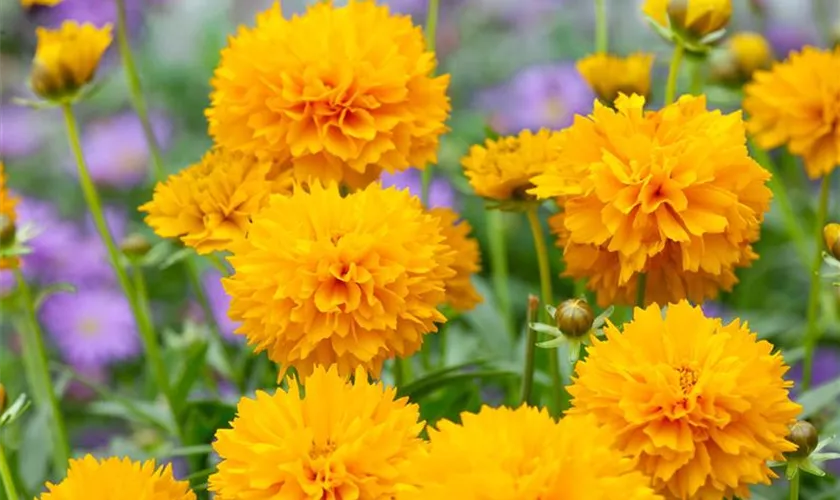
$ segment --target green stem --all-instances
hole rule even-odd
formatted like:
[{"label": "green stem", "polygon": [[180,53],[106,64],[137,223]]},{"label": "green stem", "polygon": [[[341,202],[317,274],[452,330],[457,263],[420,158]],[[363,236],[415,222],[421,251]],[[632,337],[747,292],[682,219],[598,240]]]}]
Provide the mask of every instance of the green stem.
[{"label": "green stem", "polygon": [[831,183],[831,174],[823,176],[821,185],[816,222],[816,250],[811,268],[809,297],[807,313],[807,331],[805,339],[805,353],[803,371],[802,391],[807,390],[811,385],[814,352],[819,342],[821,335],[818,318],[821,287],[821,278],[819,274],[822,262],[822,231],[826,221],[829,196],[829,190]]},{"label": "green stem", "polygon": [[669,73],[666,88],[664,105],[668,105],[674,102],[676,95],[677,80],[678,80],[680,66],[685,52],[683,44],[677,43],[674,48],[670,64]]},{"label": "green stem", "polygon": [[[535,205],[526,212],[529,223],[533,236],[539,269],[542,301],[543,306],[541,314],[545,323],[550,323],[551,318],[549,318],[545,305],[554,305],[551,281],[552,279],[547,247],[542,227],[538,215],[539,205]],[[552,381],[553,398],[558,408],[563,404],[564,399],[563,395],[564,389],[559,366],[559,356],[558,349],[553,348],[548,350],[549,362],[549,371]]]},{"label": "green stem", "polygon": [[803,264],[808,267],[811,263],[811,256],[809,250],[808,239],[803,230],[801,223],[794,210],[788,194],[786,184],[783,180],[778,169],[766,150],[751,143],[751,152],[756,161],[771,173],[769,185],[779,208],[787,230],[792,238],[796,250]]},{"label": "green stem", "polygon": [[691,74],[690,93],[695,96],[700,96],[703,92],[704,81],[703,76],[703,71],[704,59],[701,57],[693,57],[691,60]]},{"label": "green stem", "polygon": [[520,394],[520,405],[525,405],[530,404],[534,378],[535,364],[536,344],[538,340],[537,333],[530,325],[538,320],[538,314],[540,305],[537,300],[537,307],[530,307],[531,301],[537,298],[532,296],[529,300],[529,305],[527,318],[528,322],[525,357]]},{"label": "green stem", "polygon": [[165,176],[164,168],[160,150],[153,128],[149,119],[146,102],[141,87],[140,78],[135,63],[129,40],[125,0],[115,0],[117,8],[117,16],[118,28],[117,33],[118,43],[129,88],[132,104],[139,118],[149,149],[154,171],[154,178],[160,180]]},{"label": "green stem", "polygon": [[790,493],[789,500],[799,500],[800,480],[800,474],[798,470],[790,482]]},{"label": "green stem", "polygon": [[596,37],[595,50],[596,53],[606,53],[608,50],[608,24],[605,0],[595,0]]},{"label": "green stem", "polygon": [[[437,27],[439,14],[439,0],[429,0],[425,30],[426,49],[430,52],[435,52],[436,46]],[[429,207],[429,194],[433,171],[433,165],[428,165],[422,170],[421,185],[421,200],[425,206]]]},{"label": "green stem", "polygon": [[404,378],[404,363],[403,359],[399,357],[395,357],[393,364],[393,372],[394,386],[398,388],[402,387],[405,383]]},{"label": "green stem", "polygon": [[[106,247],[110,263],[116,275],[121,288],[127,299],[142,339],[144,340],[150,364],[156,364],[160,361],[153,358],[160,358],[157,338],[151,322],[145,309],[132,288],[132,284],[125,269],[122,264],[121,257],[104,217],[100,197],[90,176],[80,145],[78,127],[70,104],[64,104],[62,107],[68,134],[68,138],[76,160],[80,184],[87,204],[97,230]],[[177,411],[179,405],[174,400],[169,389],[168,376],[164,368],[162,374],[158,372],[159,367],[152,366],[158,387],[163,393],[167,400],[174,419],[178,422],[179,415]]]},{"label": "green stem", "polygon": [[[636,301],[636,306],[640,308],[645,308],[645,302],[647,279],[647,275],[644,273],[640,273],[637,278]],[[632,310],[631,312],[631,319],[632,317]]]},{"label": "green stem", "polygon": [[0,441],[0,480],[2,480],[6,497],[10,500],[19,500],[20,498],[17,492],[16,488],[2,443]]},{"label": "green stem", "polygon": [[498,210],[487,210],[486,215],[490,259],[492,274],[492,281],[500,314],[504,322],[504,326],[509,333],[512,339],[516,339],[517,333],[513,320],[512,305],[509,287],[509,277],[506,229],[503,218],[504,214]]},{"label": "green stem", "polygon": [[62,476],[67,469],[71,452],[64,419],[49,371],[48,358],[44,340],[44,335],[37,318],[32,293],[19,268],[14,270],[20,295],[21,294],[27,327],[23,333],[25,352],[25,357],[29,366],[29,374],[36,380],[31,380],[32,388],[40,403],[48,410],[53,434],[53,457],[56,474]]}]

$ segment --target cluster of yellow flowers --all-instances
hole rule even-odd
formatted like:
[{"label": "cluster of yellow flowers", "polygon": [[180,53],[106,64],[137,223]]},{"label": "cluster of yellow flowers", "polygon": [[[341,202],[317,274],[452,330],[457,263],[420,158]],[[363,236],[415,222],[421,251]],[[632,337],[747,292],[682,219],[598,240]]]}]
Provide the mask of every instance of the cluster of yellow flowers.
[{"label": "cluster of yellow flowers", "polygon": [[[206,113],[215,147],[198,162],[157,185],[152,200],[140,207],[157,235],[177,238],[200,254],[229,251],[233,274],[222,281],[232,300],[229,312],[252,347],[279,364],[289,388],[242,399],[230,429],[219,429],[213,446],[221,461],[208,486],[221,499],[428,499],[709,500],[748,496],[748,487],[775,478],[767,463],[797,449],[786,437],[801,408],[790,400],[784,359],[738,320],[726,325],[686,301],[700,302],[736,285],[735,271],[758,258],[752,248],[771,199],[770,174],[748,155],[746,131],[767,147],[783,144],[805,157],[810,176],[828,175],[840,161],[840,53],[807,49],[765,72],[753,58],[745,103],[750,119],[707,109],[705,96],[684,96],[658,110],[645,109],[653,57],[639,53],[624,59],[602,53],[581,61],[578,68],[599,96],[591,112],[562,131],[528,131],[473,146],[461,164],[476,193],[505,207],[552,200],[560,211],[549,221],[564,255],[566,276],[584,280],[601,305],[641,303],[623,329],[608,322],[605,340],[594,340],[569,389],[573,406],[559,422],[538,407],[490,408],[427,428],[417,407],[378,380],[385,360],[413,355],[446,318],[440,308],[468,310],[481,301],[469,278],[479,270],[480,255],[468,225],[449,209],[430,209],[409,192],[380,186],[378,175],[433,163],[450,108],[447,76],[434,76],[435,55],[427,50],[420,28],[371,0],[351,0],[344,8],[317,2],[303,15],[285,20],[277,4],[231,38],[212,81],[211,105]],[[192,500],[187,483],[174,480],[170,469],[120,460],[72,460],[68,477],[40,497],[44,500],[103,499],[130,491],[133,498]],[[69,23],[56,33],[40,33],[32,85],[42,97],[64,100],[91,81],[111,31]],[[696,47],[727,25],[732,2],[682,2],[682,11],[663,0],[647,0],[644,10],[671,39]],[[3,192],[2,215],[14,219],[14,202]]]}]

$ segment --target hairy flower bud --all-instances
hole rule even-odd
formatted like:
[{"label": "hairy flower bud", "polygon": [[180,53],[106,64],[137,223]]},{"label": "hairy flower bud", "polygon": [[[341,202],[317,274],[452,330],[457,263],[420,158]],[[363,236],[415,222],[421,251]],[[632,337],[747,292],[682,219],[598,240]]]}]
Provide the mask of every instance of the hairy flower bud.
[{"label": "hairy flower bud", "polygon": [[585,300],[581,299],[570,299],[562,302],[558,307],[555,316],[557,327],[566,335],[572,337],[579,337],[584,335],[592,329],[595,316],[593,310]]},{"label": "hairy flower bud", "polygon": [[824,226],[823,232],[826,245],[828,252],[836,259],[840,260],[840,223],[829,223]]},{"label": "hairy flower bud", "polygon": [[124,254],[129,257],[142,257],[151,249],[151,245],[147,238],[141,234],[133,233],[124,238],[120,243],[120,248],[123,253]]},{"label": "hairy flower bud", "polygon": [[796,451],[789,453],[790,456],[796,458],[806,458],[815,450],[818,445],[819,439],[817,429],[810,423],[806,421],[798,421],[791,426],[788,440],[799,447]]}]

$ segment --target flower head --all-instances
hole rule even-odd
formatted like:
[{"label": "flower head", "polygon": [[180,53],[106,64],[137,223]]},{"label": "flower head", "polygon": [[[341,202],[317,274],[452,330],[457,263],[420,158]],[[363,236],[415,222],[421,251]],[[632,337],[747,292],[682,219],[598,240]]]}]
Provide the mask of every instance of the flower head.
[{"label": "flower head", "polygon": [[535,176],[544,173],[549,165],[557,161],[560,155],[560,134],[546,129],[541,129],[537,134],[525,129],[518,135],[485,140],[485,145],[474,145],[470,148],[469,153],[461,162],[471,186],[479,196],[499,201],[518,200],[526,200],[532,197],[526,192],[533,187],[532,181]]},{"label": "flower head", "polygon": [[457,213],[447,208],[438,208],[430,210],[432,214],[440,219],[442,237],[446,238],[443,242],[455,251],[455,259],[451,266],[456,274],[446,282],[446,296],[445,303],[457,311],[462,312],[470,310],[483,301],[473,285],[471,279],[473,275],[481,270],[479,245],[477,241],[469,237],[472,228],[468,222],[461,219]]},{"label": "flower head", "polygon": [[830,255],[831,255],[836,259],[840,260],[840,223],[827,223],[823,229],[823,233],[826,246]]},{"label": "flower head", "polygon": [[773,58],[773,52],[767,40],[761,34],[750,32],[740,32],[733,35],[727,41],[728,49],[733,56],[741,73],[745,78],[749,78],[756,71],[760,69],[765,69],[769,67]]},{"label": "flower head", "polygon": [[311,372],[315,364],[336,364],[341,375],[349,375],[360,364],[373,376],[379,376],[383,360],[397,356],[408,356],[420,348],[425,334],[436,331],[435,323],[447,320],[436,308],[446,301],[445,285],[456,274],[452,267],[455,252],[446,244],[439,219],[424,211],[419,200],[407,192],[374,184],[343,198],[335,185],[324,187],[314,183],[308,192],[299,188],[290,196],[272,196],[269,205],[254,215],[247,237],[230,258],[236,274],[222,282],[232,298],[229,317],[243,324],[236,333],[245,335],[258,352],[266,350],[270,358],[285,368],[294,366],[303,378]]},{"label": "flower head", "polygon": [[484,407],[477,414],[463,413],[460,424],[449,421],[440,422],[437,429],[429,429],[429,453],[415,464],[423,485],[416,495],[407,498],[448,500],[509,499],[529,500],[546,499],[583,500],[611,500],[617,498],[632,500],[661,500],[649,487],[647,478],[633,469],[633,462],[612,447],[614,440],[612,432],[598,426],[591,417],[564,418],[558,423],[544,410],[523,406],[517,409]]},{"label": "flower head", "polygon": [[620,96],[614,110],[597,103],[589,118],[580,117],[563,134],[561,159],[534,180],[534,193],[541,198],[560,198],[564,211],[551,219],[551,226],[559,236],[558,244],[564,248],[567,276],[588,279],[588,287],[597,292],[598,304],[633,303],[639,274],[647,275],[645,303],[665,303],[687,298],[697,301],[716,296],[720,288],[728,290],[736,283],[735,268],[745,266],[757,257],[750,246],[759,237],[759,226],[769,206],[771,192],[765,185],[771,175],[747,155],[743,122],[739,113],[723,115],[718,111],[707,111],[704,97],[687,96],[657,112],[643,112],[644,98]]},{"label": "flower head", "polygon": [[178,481],[174,478],[170,465],[156,468],[155,462],[151,460],[143,463],[133,462],[126,458],[106,458],[99,461],[91,455],[87,455],[83,458],[70,460],[67,477],[57,484],[47,483],[48,492],[41,494],[38,500],[111,500],[119,498],[158,500],[195,500],[195,494],[190,490],[188,481]]},{"label": "flower head", "polygon": [[284,191],[268,180],[272,174],[272,164],[248,155],[217,150],[207,152],[201,161],[170,177],[156,186],[152,200],[138,208],[147,214],[145,221],[161,237],[180,237],[183,243],[193,248],[200,254],[229,249],[233,242],[243,237],[251,216],[266,204],[270,193]]},{"label": "flower head", "polygon": [[729,22],[733,9],[732,0],[646,0],[642,8],[643,12],[661,26],[666,27],[671,26],[694,36],[703,37],[724,28]]},{"label": "flower head", "polygon": [[396,399],[396,390],[379,383],[369,383],[363,368],[356,369],[354,382],[348,382],[334,365],[327,370],[317,367],[306,382],[306,395],[302,397],[296,380],[290,380],[288,393],[278,389],[273,395],[258,390],[255,399],[242,398],[230,428],[217,431],[213,447],[222,459],[217,472],[209,477],[210,490],[223,499],[231,498],[304,500],[314,498],[337,498],[381,499],[398,498],[412,487],[414,462],[423,451],[423,442],[418,436],[423,427],[417,405],[408,403],[407,398]]},{"label": "flower head", "polygon": [[602,101],[610,106],[621,93],[628,95],[635,94],[646,96],[650,95],[651,79],[651,74],[654,58],[653,54],[637,53],[626,57],[622,57],[606,54],[593,54],[578,61],[577,68],[580,73]]},{"label": "flower head", "polygon": [[353,187],[361,187],[375,180],[381,171],[395,172],[413,166],[420,168],[435,160],[439,136],[448,129],[444,124],[451,108],[446,93],[449,76],[430,77],[436,63],[434,53],[427,52],[421,28],[413,26],[410,17],[390,15],[388,8],[367,0],[351,0],[346,7],[334,7],[331,2],[315,3],[304,15],[285,20],[278,5],[258,16],[255,29],[242,28],[224,51],[212,82],[211,106],[207,111],[210,134],[224,148],[254,154],[290,165],[301,182],[316,180],[342,182]]},{"label": "flower head", "polygon": [[81,25],[74,21],[65,21],[57,31],[39,27],[36,31],[38,42],[31,75],[31,85],[35,93],[44,99],[59,100],[72,97],[85,85],[93,79],[101,58],[111,42],[112,37],[110,24],[100,28],[88,23]]},{"label": "flower head", "polygon": [[616,447],[638,460],[637,469],[652,478],[654,487],[668,499],[683,500],[690,498],[716,500],[733,496],[748,497],[748,485],[768,482],[774,475],[766,464],[797,448],[787,440],[788,429],[802,408],[789,399],[788,389],[792,384],[782,379],[788,368],[769,342],[757,340],[756,335],[738,321],[725,325],[718,319],[705,317],[701,309],[683,301],[668,307],[664,312],[656,305],[634,311],[634,319],[620,331],[610,323],[606,329],[607,341],[594,340],[587,359],[577,364],[577,376],[569,390],[574,399],[569,415],[591,415],[609,432],[617,434]]},{"label": "flower head", "polygon": [[75,367],[85,369],[101,367],[136,357],[140,351],[140,341],[133,316],[127,301],[119,291],[103,287],[92,288],[84,287],[73,293],[61,293],[50,296],[45,302],[41,312],[41,319],[58,349],[62,358]]},{"label": "flower head", "polygon": [[770,148],[786,144],[790,152],[803,157],[807,174],[812,180],[828,175],[840,164],[840,79],[836,77],[840,72],[840,46],[832,51],[807,47],[800,52],[791,54],[788,60],[776,64],[768,71],[759,71],[754,74],[753,82],[746,87],[743,106],[749,117],[747,128],[760,147]]}]

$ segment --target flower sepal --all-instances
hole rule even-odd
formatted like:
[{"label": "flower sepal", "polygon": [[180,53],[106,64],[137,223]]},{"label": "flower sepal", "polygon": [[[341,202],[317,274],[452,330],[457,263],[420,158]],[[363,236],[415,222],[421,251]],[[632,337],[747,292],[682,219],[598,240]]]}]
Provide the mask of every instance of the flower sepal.
[{"label": "flower sepal", "polygon": [[725,36],[726,32],[725,27],[700,37],[678,27],[671,21],[668,26],[661,26],[652,16],[644,15],[650,25],[654,30],[658,34],[666,41],[676,45],[681,45],[690,53],[704,56],[710,52],[713,46]]},{"label": "flower sepal", "polygon": [[790,480],[794,479],[800,470],[818,477],[822,477],[827,474],[820,466],[825,462],[840,459],[840,453],[834,452],[822,452],[826,447],[830,445],[837,447],[840,443],[836,435],[821,439],[818,445],[808,456],[800,457],[788,456],[786,461],[773,461],[768,464],[771,467],[776,467],[785,466],[785,473],[786,479]]}]

